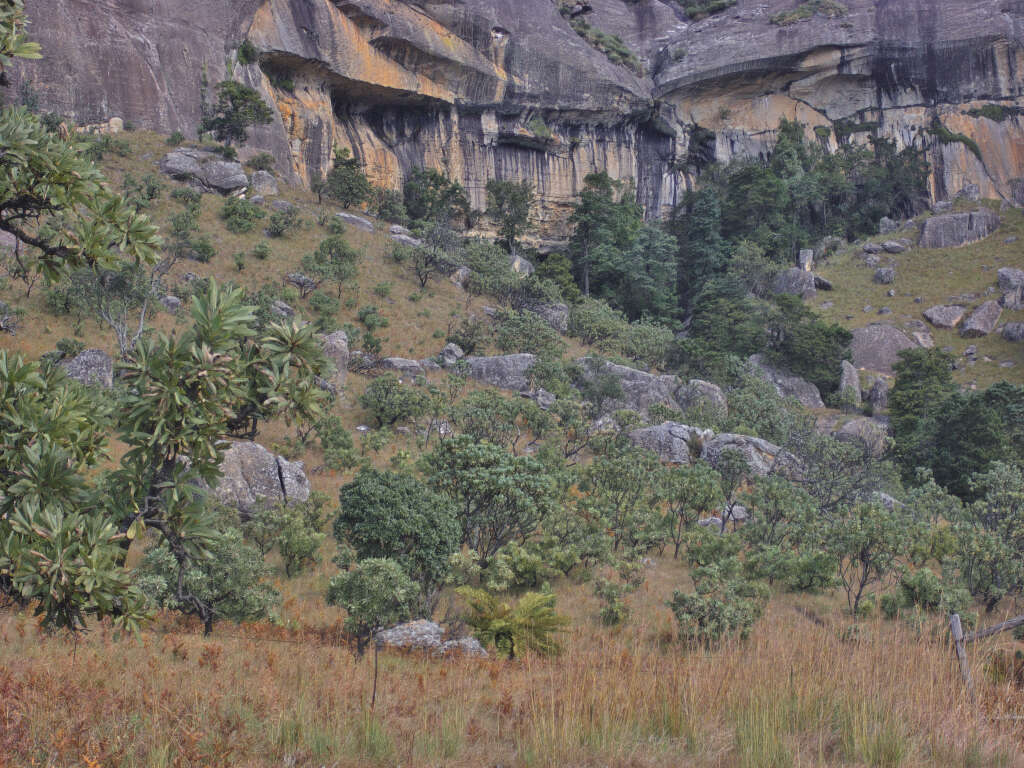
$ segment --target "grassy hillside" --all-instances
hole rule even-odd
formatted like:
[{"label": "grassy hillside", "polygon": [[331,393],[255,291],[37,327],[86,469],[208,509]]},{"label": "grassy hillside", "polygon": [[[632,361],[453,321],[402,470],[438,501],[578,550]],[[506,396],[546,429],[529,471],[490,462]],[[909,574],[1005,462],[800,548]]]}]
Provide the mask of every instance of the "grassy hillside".
[{"label": "grassy hillside", "polygon": [[[0,611],[0,766],[160,767],[175,766],[705,766],[754,768],[796,766],[1024,766],[1020,717],[1024,696],[1019,662],[1005,662],[1022,646],[1008,633],[969,648],[977,700],[970,701],[962,686],[943,617],[898,621],[850,617],[840,592],[792,595],[776,584],[770,604],[749,638],[699,650],[683,646],[667,598],[695,586],[683,562],[656,552],[645,564],[645,581],[626,601],[632,618],[616,628],[602,625],[591,572],[580,569],[550,584],[570,622],[560,655],[547,658],[527,652],[512,660],[439,659],[382,651],[377,706],[370,712],[373,660],[352,655],[342,629],[343,611],[324,602],[336,546],[329,535],[317,566],[289,580],[273,554],[273,586],[283,594],[278,622],[236,626],[223,620],[206,639],[195,622],[165,613],[136,638],[119,636],[102,623],[77,639],[43,634],[29,612]],[[818,270],[837,286],[814,301],[828,318],[853,328],[877,319],[900,325],[955,294],[974,293],[978,304],[1000,265],[1024,266],[1024,250],[1004,238],[1024,234],[1024,215],[1009,210],[998,233],[982,243],[949,251],[914,250],[896,257],[896,297],[889,298],[853,249],[838,254]],[[344,287],[334,325],[360,327],[358,309],[376,305],[389,324],[378,332],[383,354],[421,359],[439,353],[452,318],[479,313],[487,302],[438,277],[421,291],[410,269],[390,259],[392,243],[383,224],[372,234],[347,226],[345,236],[361,253],[358,278]],[[283,188],[280,198],[298,205],[303,225],[284,238],[229,233],[219,215],[223,199],[204,194],[198,222],[217,250],[210,263],[178,262],[167,281],[173,294],[187,271],[256,289],[267,283],[283,290],[283,278],[325,237],[335,209],[302,190]],[[116,353],[112,334],[94,321],[50,314],[41,283],[28,298],[13,282],[0,289],[0,299],[26,312],[17,336],[0,336],[0,345],[38,358],[64,336]],[[957,372],[960,383],[984,386],[997,378],[1024,381],[1024,349],[993,337],[969,341],[931,328],[937,346],[979,346],[978,365]],[[139,132],[125,135],[126,153],[108,151],[102,163],[114,187],[158,173],[157,164],[168,148],[162,136]],[[314,488],[334,500],[352,473],[324,469],[322,453],[312,443],[300,452]],[[370,379],[352,373],[333,411],[349,430],[374,421],[356,402]],[[147,210],[165,233],[182,206],[169,193],[182,186],[161,176],[162,191]],[[413,459],[419,450],[414,435],[400,433],[371,460],[384,467],[403,450]],[[270,423],[256,439],[271,448],[293,433],[283,423]],[[161,312],[152,324],[166,333],[184,326],[188,318]],[[436,616],[458,621],[455,599],[446,594]],[[250,255],[261,241],[272,249],[265,261]],[[308,302],[288,295],[289,304],[311,317]],[[862,311],[865,304],[893,309],[886,317]],[[568,357],[588,351],[566,338]],[[1024,313],[1004,313],[1003,321],[1024,320]],[[1007,600],[999,611],[1020,612]],[[233,258],[247,253],[240,272]]]},{"label": "grassy hillside", "polygon": [[[897,279],[891,286],[872,282],[875,268],[866,265],[860,244],[844,249],[815,270],[835,284],[835,291],[818,293],[813,304],[825,318],[851,329],[877,322],[887,323],[911,332],[914,322],[924,322],[939,348],[949,347],[954,355],[962,358],[966,347],[977,346],[977,362],[973,365],[962,365],[953,375],[961,386],[984,388],[997,381],[1024,382],[1024,345],[1006,341],[997,332],[981,338],[962,338],[958,331],[935,328],[924,319],[922,312],[938,304],[959,304],[972,309],[987,300],[999,298],[1001,294],[996,287],[996,271],[1002,267],[1024,268],[1024,212],[1014,207],[1000,211],[1001,223],[997,231],[983,240],[956,248],[931,249],[913,248],[901,254],[879,254],[879,266],[895,266]],[[1003,311],[999,324],[1024,321],[1024,311]],[[873,242],[902,237],[904,232],[871,238]],[[956,210],[974,210],[978,205],[960,201]],[[891,308],[892,314],[880,315],[879,309]],[[890,289],[895,290],[895,296],[887,296]],[[998,204],[988,203],[997,210]]]}]

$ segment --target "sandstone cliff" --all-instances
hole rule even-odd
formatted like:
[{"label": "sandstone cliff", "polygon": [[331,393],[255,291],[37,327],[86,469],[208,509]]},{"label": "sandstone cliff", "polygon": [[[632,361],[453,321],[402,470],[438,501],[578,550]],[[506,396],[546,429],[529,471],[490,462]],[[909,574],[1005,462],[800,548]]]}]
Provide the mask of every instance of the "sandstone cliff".
[{"label": "sandstone cliff", "polygon": [[[835,147],[836,127],[851,140],[864,141],[870,132],[930,148],[935,198],[950,197],[970,182],[985,196],[1011,198],[1024,163],[1024,0],[845,0],[846,12],[779,26],[772,17],[799,5],[799,0],[740,0],[729,10],[696,23],[687,20],[678,0],[591,0],[576,7],[591,26],[621,37],[645,65],[643,76],[615,63],[573,31],[553,0],[208,0],[28,0],[33,36],[44,45],[44,60],[23,65],[19,76],[32,84],[44,106],[89,124],[117,114],[141,127],[193,134],[200,117],[201,85],[233,76],[259,88],[275,107],[275,123],[254,133],[250,147],[271,150],[294,179],[306,181],[327,168],[334,146],[350,146],[375,182],[397,188],[411,167],[439,167],[465,184],[476,207],[483,207],[486,180],[497,178],[531,179],[540,195],[537,217],[544,237],[564,235],[565,216],[587,173],[605,168],[612,176],[632,179],[650,216],[668,211],[696,172],[695,161],[755,154],[770,148],[780,117],[800,119],[823,142]],[[247,37],[261,52],[261,64],[238,64],[236,47]],[[937,116],[948,130],[945,143],[929,130]],[[978,154],[969,142],[948,139],[957,133],[975,141]]]}]

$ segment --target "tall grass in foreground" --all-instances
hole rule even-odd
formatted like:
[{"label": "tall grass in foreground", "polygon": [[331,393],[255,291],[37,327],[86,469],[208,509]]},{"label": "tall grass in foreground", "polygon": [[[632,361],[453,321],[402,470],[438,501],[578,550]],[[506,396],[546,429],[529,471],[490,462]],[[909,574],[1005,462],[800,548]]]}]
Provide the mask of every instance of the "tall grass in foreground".
[{"label": "tall grass in foreground", "polygon": [[997,685],[981,673],[981,649],[976,653],[979,702],[973,707],[963,698],[947,644],[891,623],[865,623],[854,641],[843,641],[844,632],[810,623],[783,601],[776,601],[748,643],[727,644],[717,650],[684,652],[666,633],[657,616],[613,633],[582,617],[576,621],[563,657],[509,661],[435,660],[418,656],[383,655],[377,711],[368,713],[372,666],[340,648],[239,638],[144,634],[140,641],[119,641],[101,628],[78,642],[40,636],[26,618],[0,618],[0,766],[353,766],[357,765],[448,766],[747,766],[754,768],[830,765],[881,766],[1013,766],[1023,764],[1020,722],[1000,718],[1021,713],[1024,694],[1010,683]]}]

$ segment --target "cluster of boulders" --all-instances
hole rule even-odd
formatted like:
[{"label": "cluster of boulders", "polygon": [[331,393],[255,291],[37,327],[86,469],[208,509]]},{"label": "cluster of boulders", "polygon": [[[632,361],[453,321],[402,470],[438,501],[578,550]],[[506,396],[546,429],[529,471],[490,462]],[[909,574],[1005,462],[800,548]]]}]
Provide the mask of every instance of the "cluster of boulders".
[{"label": "cluster of boulders", "polygon": [[486,658],[489,654],[476,638],[470,636],[456,639],[445,640],[443,627],[431,621],[421,619],[404,623],[376,633],[375,641],[379,647],[410,651],[426,652],[438,656],[461,656],[479,658]]},{"label": "cluster of boulders", "polygon": [[180,147],[165,155],[160,164],[161,171],[175,179],[188,182],[208,192],[230,195],[243,193],[248,189],[250,181],[241,164],[235,161],[230,161],[213,152],[196,148]]}]

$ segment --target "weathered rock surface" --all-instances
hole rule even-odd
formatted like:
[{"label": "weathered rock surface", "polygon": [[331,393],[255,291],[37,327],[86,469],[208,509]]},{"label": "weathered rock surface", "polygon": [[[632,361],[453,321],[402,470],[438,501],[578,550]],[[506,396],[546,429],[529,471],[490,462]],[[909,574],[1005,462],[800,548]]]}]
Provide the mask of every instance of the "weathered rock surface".
[{"label": "weathered rock surface", "polygon": [[592,379],[599,375],[609,376],[617,380],[622,390],[622,397],[605,403],[603,408],[606,413],[621,409],[630,409],[646,415],[651,405],[660,404],[670,408],[681,409],[675,395],[682,385],[681,379],[672,375],[656,375],[624,366],[608,362],[601,363],[591,358],[583,358],[578,361],[583,369],[584,378]]},{"label": "weathered rock surface", "polygon": [[161,297],[160,301],[161,305],[169,312],[175,313],[179,310],[182,304],[181,298],[169,294]]},{"label": "weathered rock surface", "polygon": [[839,389],[840,395],[844,400],[855,406],[861,404],[861,391],[858,370],[848,361],[844,359],[841,363],[841,373]]},{"label": "weathered rock surface", "polygon": [[898,241],[890,240],[882,243],[882,247],[885,252],[892,254],[899,254],[904,252],[907,248],[904,244]]},{"label": "weathered rock surface", "polygon": [[884,379],[878,377],[871,385],[865,400],[872,408],[875,413],[888,407],[888,393],[890,388],[888,382]]},{"label": "weathered rock surface", "polygon": [[679,387],[675,394],[675,398],[682,410],[686,412],[696,408],[704,408],[710,412],[725,415],[728,411],[728,404],[727,397],[721,388],[713,383],[697,379],[693,379]]},{"label": "weathered rock surface", "polygon": [[421,619],[402,624],[376,633],[375,641],[379,647],[430,652],[434,655],[446,655],[484,658],[488,656],[486,649],[473,637],[444,641],[444,631],[439,625],[431,621]]},{"label": "weathered rock surface", "polygon": [[110,389],[113,385],[113,359],[108,353],[99,349],[86,349],[72,359],[63,361],[60,364],[69,378],[90,386],[97,386]]},{"label": "weathered rock surface", "polygon": [[1001,315],[1002,309],[998,302],[990,300],[985,302],[971,313],[963,323],[960,333],[962,337],[973,338],[988,335],[994,331]]},{"label": "weathered rock surface", "polygon": [[207,151],[189,148],[178,148],[166,155],[161,162],[160,167],[165,174],[177,179],[191,182],[207,191],[223,194],[231,194],[245,190],[249,185],[249,180],[240,163],[221,159],[216,155]]},{"label": "weathered rock surface", "polygon": [[851,344],[852,362],[856,368],[891,374],[893,365],[899,360],[898,352],[917,346],[901,330],[887,324],[874,324],[852,331],[853,338]]},{"label": "weathered rock surface", "polygon": [[528,390],[530,385],[527,373],[536,361],[536,357],[531,354],[522,353],[498,356],[470,356],[463,358],[468,367],[469,376],[474,379],[498,388],[516,391]]},{"label": "weathered rock surface", "polygon": [[658,455],[662,462],[683,465],[691,464],[693,456],[700,456],[704,441],[712,438],[711,430],[705,430],[670,421],[657,425],[637,429],[629,433],[629,438],[633,445],[649,450]]},{"label": "weathered rock surface", "polygon": [[816,293],[815,279],[813,273],[796,267],[792,267],[778,274],[773,287],[774,293],[781,294],[797,295],[806,300],[814,297]]},{"label": "weathered rock surface", "polygon": [[933,325],[938,328],[947,329],[955,328],[962,321],[967,308],[959,305],[940,305],[931,307],[923,312],[924,317]]},{"label": "weathered rock surface", "polygon": [[876,268],[876,270],[873,276],[873,282],[880,284],[892,284],[895,280],[896,273],[894,268],[890,267]]},{"label": "weathered rock surface", "polygon": [[794,398],[807,408],[823,408],[824,404],[819,391],[815,385],[799,377],[772,366],[762,354],[757,354],[749,357],[748,362],[756,373],[766,380],[772,383],[781,396]]},{"label": "weathered rock surface", "polygon": [[555,303],[551,304],[540,304],[530,307],[529,310],[539,316],[552,328],[560,333],[566,333],[568,329],[569,311],[568,305],[563,303]]},{"label": "weathered rock surface", "polygon": [[347,212],[339,212],[334,215],[345,223],[363,231],[370,232],[374,232],[375,228],[374,224],[366,218]]},{"label": "weathered rock surface", "polygon": [[778,446],[762,439],[740,434],[722,433],[705,442],[700,457],[716,468],[723,453],[728,450],[738,451],[744,457],[751,472],[760,476],[766,476],[781,465],[790,465],[794,458]]},{"label": "weathered rock surface", "polygon": [[999,226],[999,216],[990,210],[984,208],[968,213],[952,213],[933,216],[925,221],[919,245],[925,248],[943,248],[959,246],[982,239],[993,233]]},{"label": "weathered rock surface", "polygon": [[253,175],[250,182],[250,187],[255,195],[270,196],[275,196],[279,194],[279,190],[277,182],[274,176],[266,170],[257,170]]},{"label": "weathered rock surface", "polygon": [[345,383],[350,356],[350,352],[347,334],[343,331],[336,331],[324,337],[323,342],[323,350],[325,355],[334,367],[335,371],[331,378],[331,383],[340,388]]},{"label": "weathered rock surface", "polygon": [[998,286],[1001,290],[1008,291],[1015,288],[1024,287],[1024,270],[1015,268],[1004,267],[997,270],[997,282]]},{"label": "weathered rock surface", "polygon": [[835,439],[845,442],[858,443],[868,450],[873,456],[878,457],[882,456],[888,448],[888,433],[885,425],[875,419],[864,417],[860,417],[851,420],[842,425],[835,433]]},{"label": "weathered rock surface", "polygon": [[415,377],[424,375],[424,367],[419,361],[397,357],[382,358],[378,363],[379,368],[386,370],[394,371],[406,377]]},{"label": "weathered rock surface", "polygon": [[1017,342],[1024,340],[1024,323],[1020,322],[1015,322],[1011,323],[1007,323],[1003,328],[1002,333],[1003,338],[1009,341]]},{"label": "weathered rock surface", "polygon": [[[1008,0],[845,0],[841,19],[818,14],[793,25],[771,24],[774,14],[794,9],[793,0],[742,3],[698,22],[689,20],[677,0],[594,0],[579,6],[589,26],[620,37],[645,66],[643,76],[613,62],[574,32],[551,0],[454,0],[416,3],[381,0],[215,0],[183,6],[176,0],[27,0],[33,34],[46,52],[44,60],[10,66],[15,91],[24,79],[34,82],[42,108],[70,116],[80,124],[106,123],[113,114],[144,128],[192,133],[203,113],[196,76],[202,67],[213,84],[232,75],[259,90],[275,111],[273,124],[252,130],[251,146],[272,151],[283,174],[308,182],[328,169],[335,147],[351,147],[375,183],[397,190],[411,168],[421,165],[453,172],[469,191],[473,208],[482,209],[489,178],[526,178],[541,193],[538,222],[542,236],[563,233],[570,203],[588,172],[605,169],[615,178],[635,178],[639,201],[653,214],[671,208],[686,187],[687,157],[727,160],[737,156],[756,157],[772,147],[782,115],[815,129],[877,121],[879,134],[902,146],[924,141],[933,170],[930,187],[934,199],[948,199],[964,187],[981,197],[1014,199],[1013,181],[1024,177],[1023,128],[1018,120],[993,121],[968,114],[969,105],[1020,103],[1019,56],[1023,10]],[[240,39],[249,39],[261,52],[261,63],[294,81],[294,90],[275,89],[258,64],[237,64],[234,53]],[[962,142],[942,142],[918,129],[935,118],[978,143],[981,160]],[[821,142],[835,148],[835,131]]]},{"label": "weathered rock surface", "polygon": [[447,343],[440,354],[442,362],[448,366],[453,365],[461,359],[465,357],[465,353],[461,347],[454,343]]},{"label": "weathered rock surface", "polygon": [[225,453],[221,466],[222,476],[217,482],[214,491],[215,498],[224,505],[238,510],[243,518],[267,506],[304,502],[308,499],[310,491],[309,482],[304,472],[303,463],[299,461],[291,462],[271,452],[257,443],[248,441],[234,442]]}]

